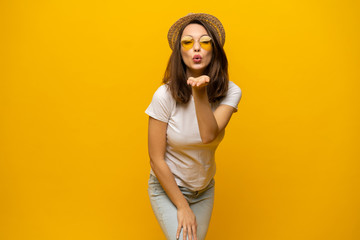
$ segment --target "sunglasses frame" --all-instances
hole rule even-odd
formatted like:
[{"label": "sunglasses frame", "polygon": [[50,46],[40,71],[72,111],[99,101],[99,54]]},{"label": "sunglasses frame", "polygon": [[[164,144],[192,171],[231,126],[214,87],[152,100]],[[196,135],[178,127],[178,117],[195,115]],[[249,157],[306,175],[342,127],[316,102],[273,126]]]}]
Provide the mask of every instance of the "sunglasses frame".
[{"label": "sunglasses frame", "polygon": [[[207,35],[203,35],[205,36],[200,37],[199,42],[200,45],[204,50],[209,51],[212,47],[212,43],[213,39],[209,36]],[[187,35],[182,38],[180,42],[182,46],[183,46],[185,50],[191,50],[189,49],[193,48],[195,41],[193,37]],[[184,42],[189,42],[187,41],[192,41],[191,46],[185,46]],[[204,48],[203,44],[205,43],[205,44],[207,43],[210,42],[210,46],[209,48],[207,47]],[[202,37],[203,38],[205,37],[210,40],[201,41]]]}]

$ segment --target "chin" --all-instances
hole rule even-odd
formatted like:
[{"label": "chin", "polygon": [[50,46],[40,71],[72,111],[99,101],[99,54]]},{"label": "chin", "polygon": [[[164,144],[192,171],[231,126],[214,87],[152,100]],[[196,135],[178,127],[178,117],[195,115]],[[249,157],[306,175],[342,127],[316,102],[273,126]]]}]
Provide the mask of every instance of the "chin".
[{"label": "chin", "polygon": [[190,70],[195,71],[202,71],[203,72],[206,68],[207,67],[203,67],[197,68],[189,67]]},{"label": "chin", "polygon": [[193,66],[195,65],[191,65],[190,68],[196,70],[194,69],[199,70],[207,68],[205,67],[207,66],[201,65],[202,66],[197,65]]},{"label": "chin", "polygon": [[192,64],[188,65],[187,64],[188,68],[195,70],[205,70],[205,68],[209,65],[207,64],[196,64],[190,63]]}]

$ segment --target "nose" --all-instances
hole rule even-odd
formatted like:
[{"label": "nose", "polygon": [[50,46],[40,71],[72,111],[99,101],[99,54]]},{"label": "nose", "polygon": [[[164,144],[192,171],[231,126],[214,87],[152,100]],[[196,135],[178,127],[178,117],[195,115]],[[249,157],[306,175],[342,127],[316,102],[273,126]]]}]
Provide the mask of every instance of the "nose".
[{"label": "nose", "polygon": [[200,47],[200,43],[196,41],[195,40],[194,47],[194,51],[199,51],[201,46]]}]

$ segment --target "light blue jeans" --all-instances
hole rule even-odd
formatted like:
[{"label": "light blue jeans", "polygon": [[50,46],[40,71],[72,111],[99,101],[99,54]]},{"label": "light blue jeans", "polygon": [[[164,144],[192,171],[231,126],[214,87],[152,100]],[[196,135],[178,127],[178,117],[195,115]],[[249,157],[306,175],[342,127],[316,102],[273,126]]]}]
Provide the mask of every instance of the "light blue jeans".
[{"label": "light blue jeans", "polygon": [[[148,193],[153,211],[167,240],[175,240],[178,226],[177,213],[177,209],[164,190],[156,177],[151,174],[148,181]],[[197,236],[198,240],[204,240],[206,236],[212,213],[214,201],[214,195],[215,181],[213,178],[207,187],[199,191],[193,191],[185,187],[179,186],[179,188],[188,202],[190,207],[196,216],[197,228]],[[182,228],[178,240],[183,240],[183,233]],[[189,239],[187,235],[187,239]]]}]

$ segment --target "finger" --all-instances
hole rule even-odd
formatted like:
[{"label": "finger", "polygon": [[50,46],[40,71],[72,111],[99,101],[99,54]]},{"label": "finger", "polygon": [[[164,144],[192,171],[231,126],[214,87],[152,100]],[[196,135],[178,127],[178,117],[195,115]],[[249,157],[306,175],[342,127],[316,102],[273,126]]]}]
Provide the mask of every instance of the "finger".
[{"label": "finger", "polygon": [[177,229],[176,238],[177,239],[178,239],[180,234],[181,228],[181,224],[179,224]]},{"label": "finger", "polygon": [[189,77],[187,81],[188,82],[190,83],[194,81],[194,78],[193,77]]},{"label": "finger", "polygon": [[187,233],[187,229],[186,226],[183,226],[183,240],[186,240]]},{"label": "finger", "polygon": [[203,76],[199,78],[199,82],[200,80],[201,82],[205,80],[207,77],[205,76]]},{"label": "finger", "polygon": [[195,225],[192,226],[192,231],[194,236],[194,240],[197,240],[197,226],[195,222]]},{"label": "finger", "polygon": [[189,230],[188,234],[189,240],[192,240],[192,228],[190,225],[188,228]]}]

